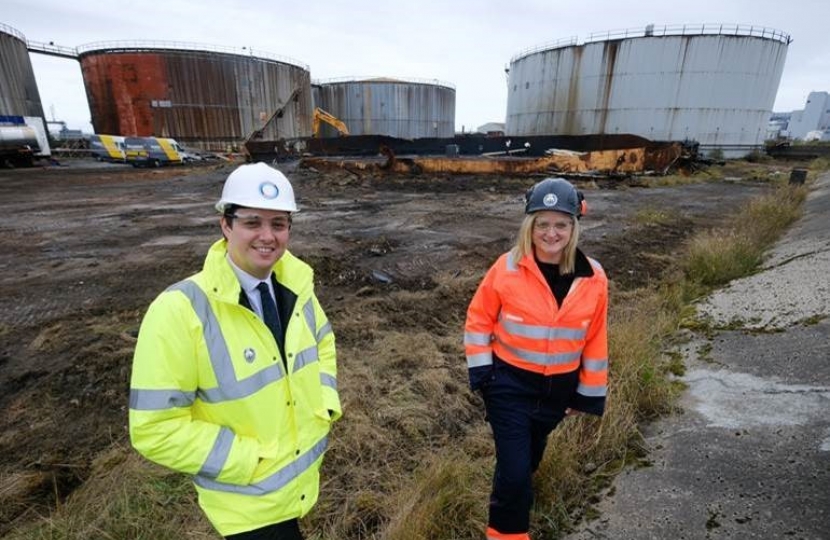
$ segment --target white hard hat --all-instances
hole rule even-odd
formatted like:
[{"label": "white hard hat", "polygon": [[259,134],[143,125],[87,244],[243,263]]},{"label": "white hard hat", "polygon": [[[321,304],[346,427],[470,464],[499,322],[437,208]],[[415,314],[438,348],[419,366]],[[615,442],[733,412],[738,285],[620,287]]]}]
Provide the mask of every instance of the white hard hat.
[{"label": "white hard hat", "polygon": [[258,163],[241,165],[230,174],[224,184],[221,199],[214,205],[219,212],[223,212],[227,206],[232,204],[244,207],[293,212],[298,212],[292,186],[284,174],[264,163]]}]

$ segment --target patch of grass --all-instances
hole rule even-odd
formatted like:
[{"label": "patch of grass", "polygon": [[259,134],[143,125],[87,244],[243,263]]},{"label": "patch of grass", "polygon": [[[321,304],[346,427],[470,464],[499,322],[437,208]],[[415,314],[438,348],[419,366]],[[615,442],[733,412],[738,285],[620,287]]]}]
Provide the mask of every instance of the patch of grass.
[{"label": "patch of grass", "polygon": [[482,495],[489,492],[490,485],[489,470],[491,466],[490,459],[472,459],[460,451],[450,451],[440,456],[432,456],[416,473],[414,478],[400,478],[401,490],[391,499],[383,502],[392,508],[392,514],[383,536],[400,540],[419,540],[431,538],[479,538],[487,523],[485,508],[481,503]]},{"label": "patch of grass", "polygon": [[711,342],[707,342],[698,349],[697,353],[699,360],[708,363],[713,363],[712,359],[711,354],[713,347]]},{"label": "patch of grass", "polygon": [[798,322],[803,326],[811,326],[819,324],[823,320],[828,317],[822,314],[821,314],[817,314],[812,316],[807,317]]},{"label": "patch of grass", "polygon": [[714,287],[725,284],[738,277],[746,275],[759,265],[763,251],[755,246],[743,231],[730,231],[725,234],[718,231],[713,231],[700,236],[694,237],[689,246],[689,256],[686,265],[687,277],[698,281],[705,286]]},{"label": "patch of grass", "polygon": [[719,520],[721,516],[719,512],[711,508],[707,511],[709,516],[706,522],[705,526],[708,531],[721,527]]},{"label": "patch of grass", "polygon": [[711,318],[702,315],[698,315],[696,312],[688,316],[681,319],[680,323],[680,327],[691,331],[701,335],[710,340],[718,329],[713,324]]},{"label": "patch of grass", "polygon": [[28,527],[18,529],[3,538],[10,540],[32,540],[121,539],[172,540],[184,538],[220,539],[200,512],[190,480],[186,476],[169,471],[141,459],[130,448],[115,446],[97,458],[93,464],[91,478],[50,516]]},{"label": "patch of grass", "polygon": [[689,244],[684,269],[688,280],[710,288],[721,286],[738,277],[747,275],[756,269],[762,260],[765,251],[800,214],[801,205],[806,197],[806,188],[785,186],[776,189],[767,195],[755,199],[738,211],[725,230],[714,230],[694,237]]},{"label": "patch of grass", "polygon": [[811,161],[808,167],[810,171],[817,172],[821,172],[825,171],[830,170],[830,158],[822,157]]},{"label": "patch of grass", "polygon": [[773,158],[763,151],[758,149],[754,149],[744,158],[747,162],[754,163],[767,163],[773,161]]},{"label": "patch of grass", "polygon": [[680,377],[686,373],[686,368],[682,354],[677,351],[671,351],[666,353],[665,353],[667,361],[665,368],[667,372],[675,376]]},{"label": "patch of grass", "polygon": [[653,225],[663,225],[672,222],[673,218],[671,214],[665,210],[663,210],[651,207],[649,207],[638,210],[634,217],[634,222],[639,224],[648,226]]},{"label": "patch of grass", "polygon": [[683,173],[655,176],[646,176],[638,177],[637,184],[646,187],[664,187],[694,184],[711,181],[719,180],[723,178],[723,173],[720,167],[709,167],[694,174]]}]

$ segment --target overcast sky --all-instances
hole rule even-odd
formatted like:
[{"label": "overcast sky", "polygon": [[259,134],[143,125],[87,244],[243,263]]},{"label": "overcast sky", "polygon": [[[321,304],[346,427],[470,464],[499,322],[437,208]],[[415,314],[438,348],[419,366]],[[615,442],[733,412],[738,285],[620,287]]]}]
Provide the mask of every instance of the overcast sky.
[{"label": "overcast sky", "polygon": [[[593,32],[664,25],[713,23],[755,25],[781,30],[793,36],[773,111],[780,112],[803,108],[809,91],[830,91],[830,0],[694,0],[682,2],[646,0],[623,2],[616,0],[411,0],[406,2],[369,0],[288,1],[278,0],[164,0],[160,2],[102,2],[85,0],[2,0],[0,22],[15,28],[31,40],[72,47],[98,41],[131,40],[181,41],[235,48],[248,47],[291,58],[310,66],[312,79],[373,76],[436,79],[453,84],[456,89],[456,128],[469,130],[490,121],[504,121],[507,102],[506,68],[512,55],[528,48],[573,36],[583,39]],[[45,114],[67,122],[69,127],[91,131],[90,116],[78,61],[31,54],[32,61]]]}]

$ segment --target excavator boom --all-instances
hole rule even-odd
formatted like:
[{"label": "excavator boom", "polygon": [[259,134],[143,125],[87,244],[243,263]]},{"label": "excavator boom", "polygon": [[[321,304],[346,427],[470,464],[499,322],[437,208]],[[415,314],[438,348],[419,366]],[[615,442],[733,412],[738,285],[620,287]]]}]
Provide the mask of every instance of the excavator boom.
[{"label": "excavator boom", "polygon": [[319,137],[319,135],[321,122],[324,122],[331,126],[342,136],[349,136],[349,131],[345,123],[330,113],[318,107],[314,109],[312,128],[312,137]]},{"label": "excavator boom", "polygon": [[252,131],[245,140],[244,144],[252,140],[262,138],[264,130],[273,122],[283,116],[285,109],[290,103],[298,101],[299,97],[300,89],[296,88],[289,96],[283,105],[275,110],[267,120],[263,124],[260,128]]}]

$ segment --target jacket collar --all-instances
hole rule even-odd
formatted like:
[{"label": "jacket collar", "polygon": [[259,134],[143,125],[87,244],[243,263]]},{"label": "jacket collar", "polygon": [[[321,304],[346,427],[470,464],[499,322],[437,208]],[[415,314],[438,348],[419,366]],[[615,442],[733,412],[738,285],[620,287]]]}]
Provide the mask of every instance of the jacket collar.
[{"label": "jacket collar", "polygon": [[594,274],[594,268],[586,255],[577,247],[576,254],[574,276],[577,277],[592,277]]},{"label": "jacket collar", "polygon": [[[577,247],[575,262],[574,277],[592,277],[595,273],[592,265],[587,256]],[[519,264],[519,265],[528,267],[531,271],[539,272],[538,267],[535,262],[533,253],[532,253],[523,257]]]},{"label": "jacket collar", "polygon": [[[242,287],[236,275],[227,259],[227,241],[223,238],[214,243],[208,251],[204,264],[202,274],[205,278],[206,292],[221,301],[237,304]],[[272,274],[272,280],[275,275],[277,282],[299,295],[306,286],[311,286],[313,282],[313,273],[310,267],[286,250],[274,266]]]}]

